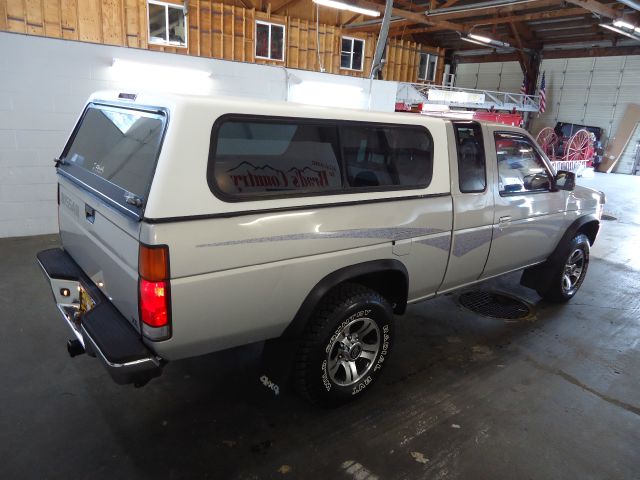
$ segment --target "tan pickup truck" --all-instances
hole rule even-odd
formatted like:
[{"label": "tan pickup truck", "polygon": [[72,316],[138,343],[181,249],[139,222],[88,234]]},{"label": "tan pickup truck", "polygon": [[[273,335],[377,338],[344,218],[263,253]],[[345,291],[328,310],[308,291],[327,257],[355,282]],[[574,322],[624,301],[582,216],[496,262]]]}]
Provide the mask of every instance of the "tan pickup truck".
[{"label": "tan pickup truck", "polygon": [[166,361],[192,357],[248,343],[266,341],[266,350],[288,368],[279,380],[265,370],[260,380],[278,394],[286,376],[301,395],[320,405],[336,405],[359,396],[369,389],[390,359],[396,322],[408,305],[512,271],[525,269],[522,282],[550,301],[569,301],[583,283],[589,261],[589,248],[597,236],[605,195],[576,185],[573,173],[555,171],[526,130],[503,125],[399,113],[376,113],[251,100],[102,92],[91,96],[57,163],[61,248],[39,252],[38,260],[50,283],[57,306],[76,337],[67,344],[71,356],[85,352],[100,359],[117,382],[141,385],[160,374]]}]

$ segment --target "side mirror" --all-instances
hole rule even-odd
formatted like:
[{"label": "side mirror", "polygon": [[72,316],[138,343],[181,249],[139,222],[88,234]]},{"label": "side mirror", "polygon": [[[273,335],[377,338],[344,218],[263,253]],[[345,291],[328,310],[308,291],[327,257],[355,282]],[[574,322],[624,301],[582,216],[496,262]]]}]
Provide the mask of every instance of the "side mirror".
[{"label": "side mirror", "polygon": [[550,190],[550,183],[548,175],[537,174],[533,174],[524,177],[523,180],[524,188],[529,191],[544,190]]},{"label": "side mirror", "polygon": [[575,173],[567,171],[561,170],[556,173],[555,179],[555,187],[560,190],[570,191],[574,190],[576,184],[575,179]]}]

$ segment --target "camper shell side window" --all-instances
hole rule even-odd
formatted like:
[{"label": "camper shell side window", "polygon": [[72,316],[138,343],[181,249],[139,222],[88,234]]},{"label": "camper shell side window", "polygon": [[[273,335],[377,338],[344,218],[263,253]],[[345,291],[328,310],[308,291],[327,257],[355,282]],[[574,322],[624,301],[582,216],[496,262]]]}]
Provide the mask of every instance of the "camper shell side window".
[{"label": "camper shell side window", "polygon": [[259,199],[416,189],[424,189],[430,184],[433,171],[433,137],[424,126],[299,118],[271,117],[230,114],[220,117],[212,127],[207,179],[212,192],[225,201],[246,201]]}]

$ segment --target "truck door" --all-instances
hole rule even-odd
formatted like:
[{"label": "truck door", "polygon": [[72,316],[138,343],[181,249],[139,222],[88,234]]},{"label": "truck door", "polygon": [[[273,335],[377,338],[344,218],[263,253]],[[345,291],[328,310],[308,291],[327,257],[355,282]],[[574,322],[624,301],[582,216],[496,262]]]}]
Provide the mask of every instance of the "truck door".
[{"label": "truck door", "polygon": [[564,220],[565,195],[563,191],[554,191],[552,169],[545,157],[541,154],[534,140],[523,132],[490,127],[486,138],[491,154],[497,179],[494,192],[495,208],[491,249],[483,277],[489,277],[545,260],[555,247],[564,229]]},{"label": "truck door", "polygon": [[448,265],[445,278],[439,290],[440,292],[478,280],[483,272],[489,252],[492,234],[493,212],[494,203],[493,188],[494,182],[491,176],[491,170],[487,171],[486,159],[487,155],[481,124],[471,121],[458,121],[452,123],[455,142],[450,142],[450,158],[458,160],[451,163],[452,179],[451,189],[453,200],[453,232]]}]

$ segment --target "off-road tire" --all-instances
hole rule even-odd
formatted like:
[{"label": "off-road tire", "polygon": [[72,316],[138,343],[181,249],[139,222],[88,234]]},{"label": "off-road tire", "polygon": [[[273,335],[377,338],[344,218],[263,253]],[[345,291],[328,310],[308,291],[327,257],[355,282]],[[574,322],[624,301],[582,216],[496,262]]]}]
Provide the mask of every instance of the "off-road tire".
[{"label": "off-road tire", "polygon": [[[325,407],[335,407],[360,397],[375,383],[390,355],[394,334],[392,309],[388,301],[377,292],[358,284],[346,283],[336,287],[323,298],[314,311],[302,336],[299,349],[295,359],[293,371],[293,384],[298,393],[313,404]],[[363,373],[361,379],[348,368],[358,349],[358,341],[361,341],[362,355],[366,353],[367,357],[356,357],[352,364],[361,366]],[[374,355],[372,345],[364,342],[373,342],[376,332],[379,337],[379,347]],[[347,341],[348,332],[354,332],[355,343],[351,343],[351,335]],[[358,331],[364,332],[371,329],[362,339],[357,336]],[[345,360],[338,360],[338,355],[332,356],[337,350]],[[329,371],[329,366],[339,364],[336,370]],[[367,368],[368,357],[372,357],[371,363]],[[345,379],[340,379],[340,374],[344,374]],[[357,380],[350,385],[349,380]]]},{"label": "off-road tire", "polygon": [[[563,303],[568,301],[573,298],[581,286],[583,282],[587,272],[589,262],[590,246],[587,236],[583,234],[577,234],[571,241],[566,244],[562,251],[562,255],[558,256],[559,260],[548,266],[548,270],[549,274],[543,280],[545,284],[540,286],[536,290],[540,296],[549,301],[556,303]],[[577,259],[580,267],[580,271],[579,275],[569,275],[570,265]]]}]

